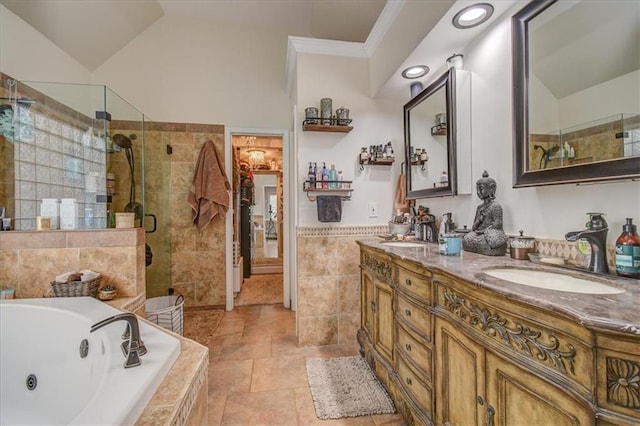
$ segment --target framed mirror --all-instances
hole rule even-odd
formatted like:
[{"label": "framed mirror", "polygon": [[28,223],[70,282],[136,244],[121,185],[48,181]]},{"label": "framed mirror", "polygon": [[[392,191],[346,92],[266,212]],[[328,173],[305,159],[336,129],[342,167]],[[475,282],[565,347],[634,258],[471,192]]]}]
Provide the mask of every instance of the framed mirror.
[{"label": "framed mirror", "polygon": [[412,199],[456,195],[457,191],[456,144],[455,69],[451,68],[404,106],[404,140],[407,198]]},{"label": "framed mirror", "polygon": [[640,177],[640,1],[611,0],[607,2],[538,0],[530,3],[512,17],[514,160],[514,187],[519,187],[636,178]]}]

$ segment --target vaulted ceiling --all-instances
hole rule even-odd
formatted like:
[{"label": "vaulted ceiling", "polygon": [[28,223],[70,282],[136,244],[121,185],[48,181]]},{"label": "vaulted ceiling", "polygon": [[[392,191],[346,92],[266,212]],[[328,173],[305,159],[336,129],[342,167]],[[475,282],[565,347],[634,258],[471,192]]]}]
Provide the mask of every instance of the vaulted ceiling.
[{"label": "vaulted ceiling", "polygon": [[143,0],[128,1],[118,0],[81,1],[73,0],[0,0],[2,4],[33,27],[92,72],[156,21],[165,16],[196,17],[209,20],[213,24],[218,23],[235,24],[241,29],[246,26],[277,26],[289,35],[364,43],[387,0]]}]

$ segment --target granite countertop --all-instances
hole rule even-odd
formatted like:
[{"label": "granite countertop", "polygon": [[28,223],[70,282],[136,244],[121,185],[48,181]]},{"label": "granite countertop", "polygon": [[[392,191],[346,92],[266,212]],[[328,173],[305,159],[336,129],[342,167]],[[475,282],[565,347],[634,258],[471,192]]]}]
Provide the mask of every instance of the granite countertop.
[{"label": "granite countertop", "polygon": [[[640,338],[640,280],[623,278],[613,275],[602,275],[576,271],[550,265],[542,265],[525,260],[516,260],[508,256],[488,256],[462,251],[461,256],[446,256],[438,254],[438,245],[434,243],[424,243],[422,247],[396,247],[385,245],[384,240],[377,238],[356,241],[361,245],[380,250],[401,259],[405,259],[421,264],[428,270],[439,270],[511,299],[537,307],[542,307],[554,312],[560,313],[576,320],[587,328],[626,334]],[[518,284],[489,276],[483,270],[496,267],[525,268],[560,273],[594,281],[598,281],[626,291],[618,294],[586,294],[545,289]]]}]

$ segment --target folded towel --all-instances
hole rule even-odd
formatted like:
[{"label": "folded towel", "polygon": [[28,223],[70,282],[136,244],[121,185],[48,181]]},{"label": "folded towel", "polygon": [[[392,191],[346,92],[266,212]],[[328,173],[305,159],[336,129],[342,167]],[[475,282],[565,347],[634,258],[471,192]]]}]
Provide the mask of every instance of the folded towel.
[{"label": "folded towel", "polygon": [[397,184],[395,201],[394,205],[395,211],[399,211],[403,213],[409,213],[409,203],[406,199],[406,179],[405,174],[400,174]]},{"label": "folded towel", "polygon": [[231,188],[224,169],[224,165],[218,155],[214,144],[211,140],[207,140],[204,144],[200,152],[194,176],[187,199],[188,202],[194,211],[193,222],[199,229],[203,229],[219,214],[223,217],[226,213],[229,206],[229,194],[228,192]]},{"label": "folded towel", "polygon": [[59,283],[63,283],[72,282],[78,281],[78,275],[80,281],[85,282],[97,278],[100,274],[94,271],[84,269],[86,270],[81,270],[77,272],[69,272],[59,275],[55,277],[55,282]]},{"label": "folded towel", "polygon": [[316,197],[317,209],[317,214],[319,222],[341,222],[342,202],[342,197],[335,195],[321,195]]}]

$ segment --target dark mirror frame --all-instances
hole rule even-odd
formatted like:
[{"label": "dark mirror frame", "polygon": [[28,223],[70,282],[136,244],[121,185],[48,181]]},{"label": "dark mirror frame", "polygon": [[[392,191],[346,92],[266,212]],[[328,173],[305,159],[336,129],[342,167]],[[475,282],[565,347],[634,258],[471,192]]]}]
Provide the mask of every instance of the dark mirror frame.
[{"label": "dark mirror frame", "polygon": [[513,63],[512,67],[513,89],[513,128],[514,132],[513,143],[513,188],[522,187],[599,181],[629,179],[640,177],[640,158],[636,157],[590,163],[561,168],[530,171],[528,150],[529,142],[529,125],[528,86],[529,78],[528,23],[558,0],[534,0],[518,12],[512,18],[512,47]]},{"label": "dark mirror frame", "polygon": [[[457,171],[455,159],[456,157],[456,119],[455,96],[455,69],[451,68],[410,101],[404,105],[404,149],[406,173],[406,199],[429,198],[447,196],[452,196],[457,194]],[[445,87],[446,108],[447,118],[447,171],[449,180],[447,186],[431,188],[414,188],[411,179],[411,167],[410,154],[411,140],[410,123],[410,111],[443,87]]]}]

